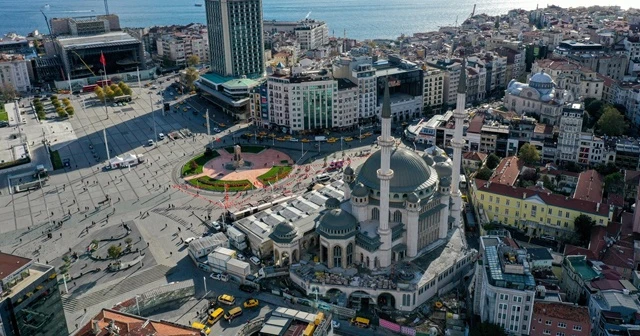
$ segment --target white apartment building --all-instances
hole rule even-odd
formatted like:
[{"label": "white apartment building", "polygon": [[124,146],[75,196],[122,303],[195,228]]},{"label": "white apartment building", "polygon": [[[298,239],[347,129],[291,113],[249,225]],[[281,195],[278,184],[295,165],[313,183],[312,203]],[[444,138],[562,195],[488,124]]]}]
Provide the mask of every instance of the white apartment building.
[{"label": "white apartment building", "polygon": [[558,136],[557,151],[557,158],[562,162],[577,162],[579,151],[583,120],[583,110],[581,104],[572,104],[571,107],[565,107],[561,113],[559,127],[560,131]]},{"label": "white apartment building", "polygon": [[637,36],[630,36],[626,38],[623,42],[628,55],[629,59],[636,61],[640,61],[640,36],[636,35]]},{"label": "white apartment building", "polygon": [[616,83],[613,89],[613,102],[625,106],[625,115],[635,127],[640,126],[640,84],[629,82]]},{"label": "white apartment building", "polygon": [[300,50],[304,51],[309,50],[318,49],[329,42],[328,27],[325,22],[311,19],[306,19],[299,22],[299,24],[293,29],[300,46]]},{"label": "white apartment building", "polygon": [[445,59],[440,60],[436,60],[426,61],[429,66],[435,67],[444,71],[443,94],[443,103],[453,107],[456,103],[457,97],[457,89],[460,76],[460,72],[462,68],[462,66],[459,60]]},{"label": "white apartment building", "polygon": [[177,33],[172,35],[165,35],[157,39],[156,42],[158,54],[161,58],[166,58],[172,62],[177,66],[186,66],[188,58],[193,55],[199,56],[201,63],[208,63],[209,59],[209,53],[208,38],[203,35],[185,35]]},{"label": "white apartment building", "polygon": [[333,66],[333,72],[334,78],[345,78],[356,84],[358,89],[358,117],[362,120],[371,119],[376,117],[377,98],[376,83],[376,72],[372,64],[372,58],[368,56],[361,56],[357,57],[341,57]]},{"label": "white apartment building", "polygon": [[15,54],[0,54],[0,85],[12,85],[17,91],[24,92],[31,90],[31,85],[29,75],[29,61],[25,60],[24,56]]},{"label": "white apartment building", "polygon": [[509,335],[529,335],[534,304],[536,283],[531,273],[526,251],[515,249],[505,244],[500,236],[483,236],[480,240],[481,257],[485,260],[476,266],[476,276],[474,302],[474,311],[479,315],[482,322],[496,323],[502,326]]},{"label": "white apartment building", "polygon": [[423,101],[424,108],[431,107],[435,112],[440,108],[443,103],[444,81],[444,75],[443,71],[432,67],[424,66],[423,69],[424,82]]},{"label": "white apartment building", "polygon": [[356,125],[358,120],[357,114],[358,96],[358,87],[346,79],[335,79],[324,70],[305,72],[294,70],[294,74],[284,67],[278,67],[274,74],[268,77],[269,122],[272,127],[280,127],[286,132],[292,133],[306,130],[317,129],[344,128]]}]

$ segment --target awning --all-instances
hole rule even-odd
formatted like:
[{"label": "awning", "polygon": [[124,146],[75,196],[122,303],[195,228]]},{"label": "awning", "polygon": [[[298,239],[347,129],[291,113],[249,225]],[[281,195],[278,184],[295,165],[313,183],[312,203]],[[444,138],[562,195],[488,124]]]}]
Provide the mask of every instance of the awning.
[{"label": "awning", "polygon": [[396,253],[403,252],[405,252],[407,249],[407,245],[403,243],[400,243],[392,248],[392,251]]}]

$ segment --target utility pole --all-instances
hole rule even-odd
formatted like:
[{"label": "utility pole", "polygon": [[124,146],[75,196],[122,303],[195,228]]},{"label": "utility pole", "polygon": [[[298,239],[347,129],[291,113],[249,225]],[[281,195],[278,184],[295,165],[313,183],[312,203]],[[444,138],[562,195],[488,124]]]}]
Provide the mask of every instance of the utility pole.
[{"label": "utility pole", "polygon": [[110,162],[110,156],[108,144],[107,139],[106,133],[106,129],[103,129],[103,134],[105,145],[105,149],[107,154],[108,162]]},{"label": "utility pole", "polygon": [[206,119],[207,133],[209,137],[211,135],[210,130],[210,125],[209,118],[208,109],[206,109],[205,116]]},{"label": "utility pole", "polygon": [[153,128],[154,132],[154,137],[157,147],[157,133],[156,128],[155,115],[153,106],[152,101],[152,97],[149,93],[150,106],[152,115]]}]

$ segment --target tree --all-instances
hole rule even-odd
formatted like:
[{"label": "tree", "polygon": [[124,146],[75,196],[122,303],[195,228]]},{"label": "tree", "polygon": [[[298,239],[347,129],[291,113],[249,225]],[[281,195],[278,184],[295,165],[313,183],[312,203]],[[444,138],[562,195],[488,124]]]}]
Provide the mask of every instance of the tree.
[{"label": "tree", "polygon": [[591,98],[587,98],[586,100],[585,98],[585,109],[591,116],[595,116],[600,114],[603,107],[604,107],[604,103],[602,101]]},{"label": "tree", "polygon": [[71,104],[71,102],[68,98],[64,98],[62,101],[63,104],[67,106],[70,106]]},{"label": "tree", "polygon": [[605,176],[604,180],[605,186],[605,190],[609,193],[619,194],[623,192],[624,186],[624,179],[623,175],[619,172],[616,172]]},{"label": "tree", "polygon": [[122,251],[121,247],[120,247],[116,245],[111,245],[108,249],[107,253],[108,253],[109,258],[113,259],[117,259],[119,258]]},{"label": "tree", "polygon": [[124,241],[127,245],[131,244],[133,240],[131,239],[133,238],[127,237]]},{"label": "tree", "polygon": [[582,172],[582,168],[575,162],[573,161],[569,161],[564,163],[564,169],[570,172],[573,172],[578,173]]},{"label": "tree", "polygon": [[6,101],[14,100],[17,96],[18,93],[16,89],[12,84],[8,83],[4,83],[0,88],[0,96]]},{"label": "tree", "polygon": [[186,69],[185,79],[186,81],[186,86],[190,89],[188,90],[193,90],[195,81],[199,78],[199,72],[194,67],[190,67]]},{"label": "tree", "polygon": [[187,65],[190,67],[192,67],[196,65],[200,64],[200,60],[199,56],[195,55],[192,55],[188,57],[187,61]]},{"label": "tree", "polygon": [[543,185],[545,188],[553,191],[555,188],[555,186],[552,181],[549,177],[548,175],[544,175],[542,178]]},{"label": "tree", "polygon": [[110,89],[112,88],[107,88],[105,91],[106,99],[110,101],[112,101],[116,95],[115,94],[114,90]]},{"label": "tree", "polygon": [[595,226],[595,221],[590,217],[584,214],[582,214],[574,219],[574,229],[578,237],[579,241],[583,244],[589,243],[592,227]]},{"label": "tree", "polygon": [[486,180],[490,179],[494,171],[486,167],[482,167],[476,174],[475,177],[482,180]]},{"label": "tree", "polygon": [[470,330],[470,336],[506,336],[507,334],[505,330],[498,324],[491,323],[487,322],[482,322],[474,328]]},{"label": "tree", "polygon": [[124,94],[122,90],[122,89],[119,88],[119,87],[114,90],[114,96],[116,97],[123,96]]},{"label": "tree", "polygon": [[486,164],[487,168],[488,168],[492,170],[496,168],[499,164],[501,160],[501,158],[495,154],[493,153],[487,157]]},{"label": "tree", "polygon": [[64,117],[66,114],[65,110],[61,107],[57,107],[56,109],[56,113],[57,113],[59,117]]},{"label": "tree", "polygon": [[75,112],[73,107],[71,106],[67,106],[65,109],[66,113],[71,116],[73,116]]},{"label": "tree", "polygon": [[122,91],[125,95],[129,95],[129,97],[132,93],[132,89],[127,86],[126,87],[122,89]]},{"label": "tree", "polygon": [[619,136],[624,134],[627,128],[627,125],[621,113],[612,106],[606,106],[603,111],[602,116],[598,119],[597,123],[598,129],[601,133],[610,136]]},{"label": "tree", "polygon": [[538,163],[540,160],[540,155],[537,149],[532,145],[528,143],[525,143],[520,149],[518,157],[522,160],[527,164],[531,164]]}]

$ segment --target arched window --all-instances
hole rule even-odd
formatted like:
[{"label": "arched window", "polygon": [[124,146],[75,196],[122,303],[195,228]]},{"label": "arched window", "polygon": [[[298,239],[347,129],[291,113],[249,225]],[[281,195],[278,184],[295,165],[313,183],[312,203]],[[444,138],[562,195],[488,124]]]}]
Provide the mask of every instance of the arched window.
[{"label": "arched window", "polygon": [[352,264],[353,262],[353,243],[349,243],[346,248],[346,265],[344,266],[348,266]]},{"label": "arched window", "polygon": [[393,215],[393,221],[396,222],[402,222],[402,214],[400,210],[396,210]]},{"label": "arched window", "polygon": [[333,260],[334,258],[333,266],[336,267],[342,267],[342,247],[341,247],[337,245],[333,247]]},{"label": "arched window", "polygon": [[371,216],[372,220],[378,220],[380,216],[380,214],[379,209],[374,207],[372,210],[372,212]]}]

